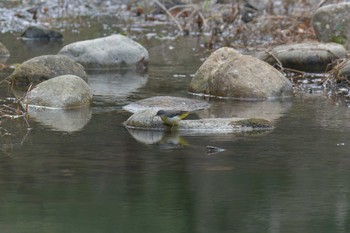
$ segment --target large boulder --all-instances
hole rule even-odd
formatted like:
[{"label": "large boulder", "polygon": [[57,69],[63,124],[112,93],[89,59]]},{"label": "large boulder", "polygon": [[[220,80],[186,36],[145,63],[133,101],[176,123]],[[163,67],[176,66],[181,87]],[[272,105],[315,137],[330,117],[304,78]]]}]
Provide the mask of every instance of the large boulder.
[{"label": "large boulder", "polygon": [[317,36],[320,41],[325,42],[334,42],[343,44],[348,46],[350,41],[350,3],[340,3],[336,4],[332,4],[318,8],[315,13],[312,20],[313,27]]},{"label": "large boulder", "polygon": [[60,32],[42,27],[38,26],[30,26],[25,29],[21,36],[23,39],[36,40],[61,40],[63,39],[63,35]]},{"label": "large boulder", "polygon": [[82,64],[85,68],[92,69],[108,69],[135,68],[143,70],[148,63],[149,59],[149,53],[142,45],[123,35],[113,35],[107,37],[77,42],[64,46],[59,52],[59,54],[67,56]]},{"label": "large boulder", "polygon": [[289,80],[273,67],[267,63],[251,56],[241,54],[234,49],[225,47],[217,50],[202,64],[191,81],[189,87],[189,92],[193,94],[202,94],[217,97],[225,97],[243,99],[264,99],[290,97],[293,93],[292,85]]},{"label": "large boulder", "polygon": [[32,107],[46,108],[57,109],[68,109],[86,107],[91,105],[92,99],[92,95],[90,89],[88,85],[84,80],[77,76],[73,75],[62,75],[49,80],[43,82],[39,84],[33,89],[27,93],[23,101],[23,105],[28,105]]},{"label": "large boulder", "polygon": [[45,55],[43,56],[36,57],[26,61],[17,67],[14,71],[10,76],[11,80],[13,81],[14,85],[19,87],[23,86],[27,86],[31,84],[35,85],[43,81],[62,75],[70,74],[71,75],[75,75],[81,78],[87,82],[87,74],[86,74],[83,66],[71,59],[65,56],[61,55]]},{"label": "large boulder", "polygon": [[302,43],[283,45],[277,46],[269,50],[264,51],[258,54],[258,58],[269,63],[269,64],[274,65],[281,63],[284,68],[289,68],[302,71],[311,72],[324,72],[331,67],[331,63],[335,60],[346,57],[347,50],[341,45],[334,43],[305,42],[307,43]]}]

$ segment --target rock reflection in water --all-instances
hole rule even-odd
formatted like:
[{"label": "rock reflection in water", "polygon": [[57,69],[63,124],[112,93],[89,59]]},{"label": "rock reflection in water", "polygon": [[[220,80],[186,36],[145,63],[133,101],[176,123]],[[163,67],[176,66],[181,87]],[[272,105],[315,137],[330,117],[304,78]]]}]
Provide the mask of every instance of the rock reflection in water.
[{"label": "rock reflection in water", "polygon": [[147,130],[128,129],[128,131],[132,136],[136,140],[145,144],[159,144],[162,149],[171,149],[186,146],[190,144],[184,139],[184,138],[179,135],[179,132],[175,131],[171,132],[169,131]]},{"label": "rock reflection in water", "polygon": [[214,104],[212,102],[212,107],[199,113],[200,118],[220,118],[227,117],[250,118],[260,118],[265,119],[269,121],[274,121],[278,119],[285,114],[289,110],[292,105],[292,101],[242,101],[226,100],[228,101],[232,101],[232,104],[228,104],[227,102],[223,101],[219,101]]},{"label": "rock reflection in water", "polygon": [[133,71],[117,72],[118,71],[113,72],[109,71],[102,71],[96,72],[88,71],[88,80],[90,87],[95,99],[101,99],[108,102],[114,102],[119,99],[123,99],[131,93],[137,91],[137,89],[143,87],[147,82],[147,75],[138,73]]},{"label": "rock reflection in water", "polygon": [[52,130],[70,132],[78,131],[83,129],[86,124],[90,121],[92,114],[91,108],[71,109],[67,110],[53,109],[33,108],[29,108],[29,112],[30,118],[46,126],[49,126]]}]

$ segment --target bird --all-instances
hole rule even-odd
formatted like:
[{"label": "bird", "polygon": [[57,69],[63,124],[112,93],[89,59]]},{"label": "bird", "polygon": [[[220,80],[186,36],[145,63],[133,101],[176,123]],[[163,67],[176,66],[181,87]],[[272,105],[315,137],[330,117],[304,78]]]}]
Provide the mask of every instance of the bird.
[{"label": "bird", "polygon": [[156,115],[156,116],[160,116],[161,119],[163,123],[167,125],[172,126],[171,129],[172,130],[174,126],[177,126],[180,120],[181,120],[188,116],[191,113],[188,111],[171,111],[159,110]]}]

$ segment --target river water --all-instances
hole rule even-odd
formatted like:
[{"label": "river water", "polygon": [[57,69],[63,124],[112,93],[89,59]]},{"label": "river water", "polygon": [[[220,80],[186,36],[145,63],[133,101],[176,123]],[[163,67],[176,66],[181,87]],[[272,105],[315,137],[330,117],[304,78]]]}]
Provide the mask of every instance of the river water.
[{"label": "river water", "polygon": [[[131,114],[123,110],[122,106],[137,100],[158,95],[188,97],[187,86],[195,72],[208,54],[202,47],[200,39],[190,37],[176,40],[144,39],[140,41],[150,52],[151,59],[148,72],[143,75],[132,73],[107,73],[89,72],[89,82],[94,95],[93,107],[89,110],[65,113],[44,113],[32,116],[29,121],[30,131],[22,119],[14,120],[8,130],[12,135],[1,138],[0,165],[0,232],[12,233],[29,232],[85,232],[240,232],[350,232],[350,226],[350,140],[349,125],[350,110],[319,92],[299,95],[287,100],[264,102],[207,99],[212,105],[211,109],[197,113],[201,117],[261,117],[271,120],[275,127],[271,132],[256,134],[193,136],[164,135],[163,140],[157,140],[145,132],[130,132],[121,125]],[[0,41],[8,47],[12,54],[7,63],[19,63],[38,55],[55,54],[63,45],[76,41],[104,36],[106,31],[90,33],[82,29],[81,33],[64,31],[65,40],[61,43],[39,44],[17,40],[18,34],[1,34]],[[205,150],[206,145],[226,149],[222,152],[211,154]],[[7,87],[2,85],[0,91],[1,96],[6,96]]]}]

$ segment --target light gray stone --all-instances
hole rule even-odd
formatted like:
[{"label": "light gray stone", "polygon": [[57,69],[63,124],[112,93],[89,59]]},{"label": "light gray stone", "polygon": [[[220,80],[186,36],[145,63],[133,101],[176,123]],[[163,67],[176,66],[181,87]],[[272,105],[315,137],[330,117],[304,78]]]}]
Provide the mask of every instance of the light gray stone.
[{"label": "light gray stone", "polygon": [[114,35],[106,37],[91,40],[81,41],[66,45],[59,52],[59,54],[67,56],[82,64],[86,69],[113,69],[134,68],[143,70],[148,65],[149,57],[149,53],[142,45],[123,35]]},{"label": "light gray stone", "polygon": [[251,56],[243,55],[231,48],[224,47],[217,50],[202,64],[191,81],[189,87],[189,92],[192,94],[208,95],[209,96],[225,98],[246,99],[271,99],[288,97],[292,96],[293,92],[292,85],[289,80],[273,67],[267,63]]},{"label": "light gray stone", "polygon": [[32,107],[46,108],[55,109],[68,109],[86,107],[90,106],[92,101],[92,95],[90,89],[88,85],[84,80],[77,76],[73,75],[63,75],[43,82],[39,84],[33,89],[27,93],[23,101],[22,105],[28,105]]}]

